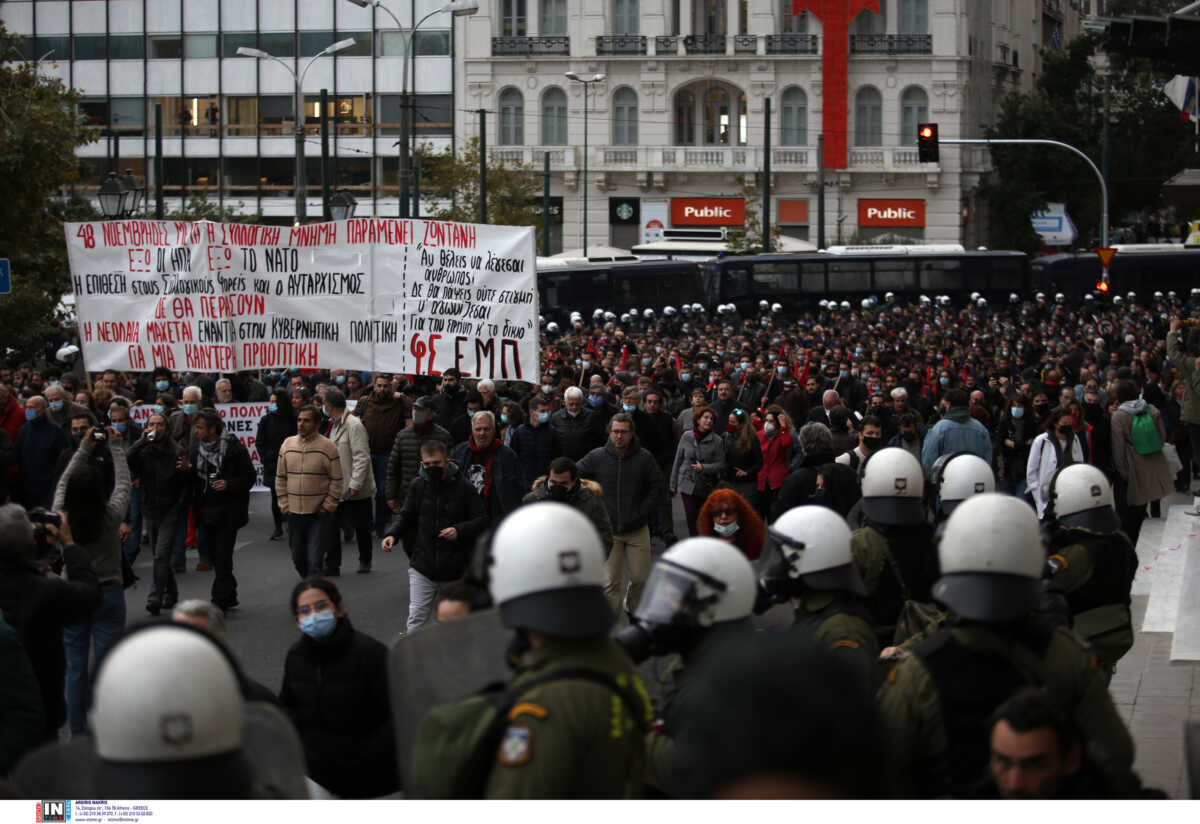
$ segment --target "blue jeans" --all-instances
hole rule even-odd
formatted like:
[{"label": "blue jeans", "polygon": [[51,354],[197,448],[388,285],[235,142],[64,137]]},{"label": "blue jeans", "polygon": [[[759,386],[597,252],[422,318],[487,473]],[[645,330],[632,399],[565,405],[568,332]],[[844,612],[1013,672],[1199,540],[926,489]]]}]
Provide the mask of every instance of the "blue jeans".
[{"label": "blue jeans", "polygon": [[65,681],[69,731],[72,736],[87,731],[87,710],[90,703],[90,683],[88,671],[89,647],[97,667],[124,629],[126,614],[123,585],[118,582],[101,585],[101,602],[86,621],[64,626],[63,637],[66,665]]},{"label": "blue jeans", "polygon": [[321,564],[328,533],[336,523],[332,513],[321,512],[306,515],[289,513],[287,517],[289,546],[295,568],[301,578],[321,574],[322,568]]},{"label": "blue jeans", "polygon": [[128,522],[131,527],[131,532],[123,544],[123,551],[130,564],[134,562],[140,550],[140,546],[143,524],[142,496],[140,487],[134,486],[131,490],[128,517]]},{"label": "blue jeans", "polygon": [[406,632],[410,633],[418,629],[428,622],[431,616],[432,608],[438,589],[438,584],[410,566],[408,571],[409,583],[409,611],[406,626]]},{"label": "blue jeans", "polygon": [[387,524],[391,518],[391,512],[386,502],[386,492],[387,470],[390,454],[386,452],[382,453],[371,453],[371,464],[376,487],[373,527],[378,536],[382,537]]}]

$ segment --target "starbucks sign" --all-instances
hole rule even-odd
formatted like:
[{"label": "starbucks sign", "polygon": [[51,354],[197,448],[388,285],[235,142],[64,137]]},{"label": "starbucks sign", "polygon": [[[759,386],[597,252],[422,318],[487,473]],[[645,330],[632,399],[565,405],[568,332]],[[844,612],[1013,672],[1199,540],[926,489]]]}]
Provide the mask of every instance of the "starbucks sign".
[{"label": "starbucks sign", "polygon": [[611,197],[609,200],[610,224],[623,225],[640,225],[640,199],[636,197]]}]

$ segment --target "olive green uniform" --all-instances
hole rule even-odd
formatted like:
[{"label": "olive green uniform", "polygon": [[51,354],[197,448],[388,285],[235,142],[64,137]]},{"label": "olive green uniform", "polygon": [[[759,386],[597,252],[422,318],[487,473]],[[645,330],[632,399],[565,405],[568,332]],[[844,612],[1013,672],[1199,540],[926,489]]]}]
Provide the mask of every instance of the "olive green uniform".
[{"label": "olive green uniform", "polygon": [[[930,630],[940,616],[931,601],[930,588],[938,576],[938,562],[932,541],[933,531],[926,523],[912,527],[895,528],[896,534],[904,536],[911,545],[893,547],[889,537],[873,526],[862,527],[852,533],[851,546],[854,565],[867,591],[866,604],[870,612],[872,628],[880,648],[903,642],[916,633]],[[918,612],[917,603],[923,605]]]},{"label": "olive green uniform", "polygon": [[857,671],[872,691],[877,690],[882,678],[882,669],[879,662],[879,648],[876,636],[869,622],[869,613],[854,597],[837,592],[808,591],[796,599],[795,626],[802,631],[809,632]]},{"label": "olive green uniform", "polygon": [[[963,783],[980,776],[962,775],[963,763],[974,763],[983,769],[987,761],[988,741],[986,719],[1006,697],[991,706],[975,706],[977,729],[971,730],[963,712],[950,712],[945,707],[970,707],[971,695],[954,695],[942,692],[950,686],[934,679],[933,671],[939,668],[935,653],[923,652],[931,642],[946,641],[968,654],[1008,662],[1016,679],[1039,686],[1060,711],[1074,720],[1085,736],[1089,760],[1102,771],[1116,797],[1136,797],[1139,781],[1132,771],[1134,749],[1132,740],[1114,707],[1094,656],[1070,631],[1047,628],[1048,637],[1041,653],[988,625],[963,622],[924,641],[889,673],[877,696],[896,793],[902,797],[934,797],[963,794]],[[952,746],[952,738],[961,733],[958,746]],[[1013,692],[1024,684],[1014,684]]]},{"label": "olive green uniform", "polygon": [[509,720],[486,785],[485,798],[626,798],[635,795],[642,776],[644,755],[643,734],[651,717],[650,703],[644,688],[623,650],[609,637],[583,641],[555,640],[551,645],[531,650],[520,657],[518,671],[508,689],[560,669],[583,668],[610,676],[632,700],[634,707],[611,689],[593,681],[570,679],[551,681],[528,690],[510,710]]},{"label": "olive green uniform", "polygon": [[1073,630],[1087,642],[1099,659],[1106,684],[1110,681],[1117,662],[1133,646],[1134,636],[1130,606],[1130,591],[1138,562],[1136,552],[1124,532],[1097,533],[1081,528],[1060,531],[1053,540],[1051,562],[1057,568],[1052,578],[1052,587],[1065,596],[1071,611]]}]

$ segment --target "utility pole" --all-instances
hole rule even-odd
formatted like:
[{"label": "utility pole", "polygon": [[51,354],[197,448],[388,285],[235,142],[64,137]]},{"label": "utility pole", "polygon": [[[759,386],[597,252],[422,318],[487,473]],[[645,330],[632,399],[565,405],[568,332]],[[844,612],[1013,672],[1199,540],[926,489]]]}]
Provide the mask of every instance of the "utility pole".
[{"label": "utility pole", "polygon": [[762,252],[767,253],[771,252],[771,217],[770,213],[771,199],[771,101],[768,96],[764,101],[764,155],[763,210],[761,222],[762,232]]},{"label": "utility pole", "polygon": [[327,221],[331,220],[330,207],[330,195],[329,166],[330,162],[329,151],[328,108],[328,90],[323,88],[320,93],[321,173],[322,209],[323,220]]},{"label": "utility pole", "polygon": [[818,250],[825,248],[825,175],[824,152],[824,133],[818,135],[817,154],[818,176],[817,232],[817,244]]},{"label": "utility pole", "polygon": [[486,127],[486,110],[481,107],[478,111],[480,132],[479,145],[480,181],[480,224],[487,224],[487,156]]},{"label": "utility pole", "polygon": [[155,210],[155,218],[163,221],[165,214],[163,170],[163,137],[162,104],[155,104],[155,155],[154,160],[155,194],[156,201]]},{"label": "utility pole", "polygon": [[551,217],[550,213],[551,205],[550,184],[550,152],[543,152],[543,188],[542,227],[542,254],[548,258],[551,254],[550,235]]}]

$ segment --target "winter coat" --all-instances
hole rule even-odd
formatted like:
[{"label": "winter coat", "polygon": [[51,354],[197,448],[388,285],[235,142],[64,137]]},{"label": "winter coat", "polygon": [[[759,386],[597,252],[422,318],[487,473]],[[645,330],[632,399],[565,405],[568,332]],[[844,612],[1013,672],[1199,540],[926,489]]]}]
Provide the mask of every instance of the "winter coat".
[{"label": "winter coat", "polygon": [[550,463],[557,457],[563,454],[561,438],[548,421],[535,428],[528,423],[521,424],[513,430],[510,447],[517,455],[521,467],[524,483],[528,486],[533,486],[535,479],[548,474]]},{"label": "winter coat", "polygon": [[1200,425],[1200,370],[1196,369],[1196,358],[1185,351],[1183,345],[1183,339],[1187,332],[1186,328],[1167,334],[1167,351],[1172,364],[1179,369],[1184,385],[1181,407],[1181,418],[1183,422]]},{"label": "winter coat", "polygon": [[[711,432],[697,442],[695,430],[688,430],[680,438],[672,468],[668,487],[684,494],[706,496],[720,479],[726,464],[724,441],[718,434]],[[699,475],[691,466],[698,461],[703,467]]]},{"label": "winter coat", "polygon": [[[1052,433],[1043,432],[1035,438],[1031,446],[1026,469],[1027,490],[1034,500],[1039,518],[1044,518],[1051,482],[1058,469],[1058,457],[1055,445],[1050,440]],[[1070,440],[1073,462],[1083,464],[1084,458],[1082,448],[1077,438],[1072,436]],[[1060,442],[1057,447],[1063,448]]]},{"label": "winter coat", "polygon": [[611,442],[591,451],[578,464],[579,476],[597,481],[604,491],[602,498],[615,534],[626,533],[646,526],[662,499],[664,493],[662,475],[654,458],[648,451],[640,447],[635,435],[629,453],[620,455]]},{"label": "winter coat", "polygon": [[8,774],[22,755],[44,742],[44,711],[39,682],[29,657],[15,629],[0,616],[0,670],[6,674],[0,685],[0,751],[0,774]]},{"label": "winter coat", "polygon": [[992,461],[993,448],[990,434],[985,426],[971,416],[965,407],[955,407],[950,410],[944,418],[936,423],[927,434],[922,449],[922,468],[926,478],[932,477],[933,465],[940,456],[966,451],[979,456],[990,465]]},{"label": "winter coat", "polygon": [[[374,498],[376,490],[372,466],[368,433],[362,421],[350,414],[344,412],[341,418],[341,425],[331,431],[330,439],[338,449],[343,476],[343,500],[366,500]],[[350,490],[354,490],[356,494],[348,498]]]},{"label": "winter coat", "polygon": [[561,440],[562,454],[578,461],[592,449],[600,444],[592,419],[592,411],[585,407],[576,417],[572,417],[565,408],[553,413],[549,423],[558,434]]},{"label": "winter coat", "polygon": [[[758,477],[763,465],[763,457],[757,433],[752,437],[748,449],[744,452],[737,451],[737,436],[731,433],[727,433],[723,436],[726,459],[726,467],[723,474],[725,485],[737,492],[748,502],[753,502],[758,482]],[[746,470],[747,476],[738,477],[737,469]]]},{"label": "winter coat", "polygon": [[[1025,478],[1030,448],[1035,436],[1032,422],[1025,418],[1016,419],[1007,414],[1001,418],[997,428],[995,440],[995,467],[998,477],[1002,480],[1016,482]],[[1015,446],[1009,447],[1004,444],[1006,440],[1012,440]]]},{"label": "winter coat", "polygon": [[236,530],[248,524],[250,491],[256,480],[256,473],[249,455],[236,436],[226,430],[220,437],[227,439],[225,456],[217,478],[226,481],[226,489],[220,492],[212,490],[196,469],[199,457],[199,441],[192,448],[188,459],[194,468],[191,474],[193,498],[196,504],[196,519],[198,523],[205,521],[229,521]]},{"label": "winter coat", "polygon": [[387,648],[374,638],[353,629],[348,617],[341,617],[332,635],[318,641],[304,635],[288,650],[279,700],[298,731],[305,751],[308,777],[341,798],[366,798],[390,794],[398,788],[398,775],[388,687]]},{"label": "winter coat", "polygon": [[12,440],[16,441],[20,430],[26,422],[23,409],[17,399],[15,393],[10,392],[7,403],[0,410],[0,427],[6,430]]},{"label": "winter coat", "polygon": [[[861,497],[857,473],[847,465],[836,464],[833,452],[820,452],[804,456],[799,469],[789,474],[772,507],[770,518],[772,522],[793,507],[814,504],[826,505],[845,517],[853,506]],[[831,465],[827,471],[829,487],[822,496],[818,496],[818,478],[825,464]]]},{"label": "winter coat", "polygon": [[1115,469],[1125,484],[1125,506],[1141,506],[1169,495],[1174,491],[1174,478],[1163,452],[1145,455],[1138,453],[1132,443],[1131,432],[1134,416],[1143,412],[1148,413],[1154,422],[1161,442],[1166,443],[1165,431],[1160,411],[1140,398],[1120,404],[1111,416],[1112,446]]},{"label": "winter coat", "polygon": [[452,394],[447,394],[444,390],[434,394],[434,402],[437,419],[448,425],[466,413],[466,403],[467,391],[461,386]]},{"label": "winter coat", "polygon": [[[596,528],[607,556],[611,549],[613,530],[608,513],[603,501],[603,489],[600,484],[593,480],[581,478],[562,502],[578,510],[588,517]],[[527,504],[554,499],[550,494],[547,484],[547,478],[543,476],[536,479],[532,485],[532,490],[523,497],[523,504]]]},{"label": "winter coat", "polygon": [[386,500],[395,501],[397,506],[403,503],[408,491],[420,468],[420,446],[425,440],[434,439],[442,441],[449,452],[452,444],[448,431],[437,424],[429,424],[429,429],[421,433],[412,424],[397,433],[391,449],[387,471]]},{"label": "winter coat", "polygon": [[[475,539],[489,525],[482,500],[457,466],[451,463],[441,481],[436,483],[429,479],[424,469],[420,470],[409,489],[403,505],[387,528],[387,533],[398,541],[406,534],[415,529],[415,537],[410,563],[411,567],[433,581],[451,581],[461,577],[470,559]],[[440,538],[438,534],[449,526],[458,530],[457,539],[452,541]]]},{"label": "winter coat", "polygon": [[364,426],[369,440],[370,453],[375,454],[386,453],[392,448],[396,436],[405,424],[405,404],[403,398],[392,397],[387,401],[380,401],[375,394],[365,396],[356,406],[353,415],[359,418]]},{"label": "winter coat", "polygon": [[[497,525],[504,516],[518,508],[525,493],[524,477],[516,453],[501,443],[496,450],[492,463],[493,476],[490,492],[484,496],[482,485],[477,487],[492,525]],[[483,479],[471,478],[469,470],[472,463],[472,455],[471,448],[475,442],[472,438],[455,446],[450,455],[450,460],[456,463],[470,484],[484,484]]]},{"label": "winter coat", "polygon": [[[108,445],[111,452],[115,479],[114,487],[105,506],[103,525],[99,536],[92,541],[81,545],[87,551],[91,564],[101,584],[122,584],[122,543],[119,537],[119,528],[126,516],[131,493],[131,481],[123,440],[112,440]],[[57,486],[52,507],[54,511],[63,511],[67,485],[72,475],[81,469],[91,456],[96,442],[88,439],[82,441]]]},{"label": "winter coat", "polygon": [[760,491],[780,489],[785,481],[788,473],[788,463],[787,454],[788,450],[793,444],[793,439],[790,433],[786,429],[769,438],[763,431],[758,433],[759,444],[762,455],[762,468],[758,474],[757,487]]},{"label": "winter coat", "polygon": [[132,477],[139,482],[143,512],[153,518],[160,518],[184,501],[188,492],[188,471],[177,468],[177,461],[181,454],[177,445],[167,436],[162,443],[140,439],[129,449],[128,458]]},{"label": "winter coat", "polygon": [[279,452],[284,441],[297,433],[296,418],[279,412],[269,412],[260,419],[257,429],[255,445],[259,455],[263,473],[263,483],[269,487],[274,489]]},{"label": "winter coat", "polygon": [[72,443],[62,428],[44,415],[40,418],[26,422],[21,428],[15,441],[15,450],[20,472],[19,480],[14,487],[17,499],[28,508],[35,506],[49,506],[53,495],[55,483],[54,474],[57,460],[61,453],[69,449]]}]

